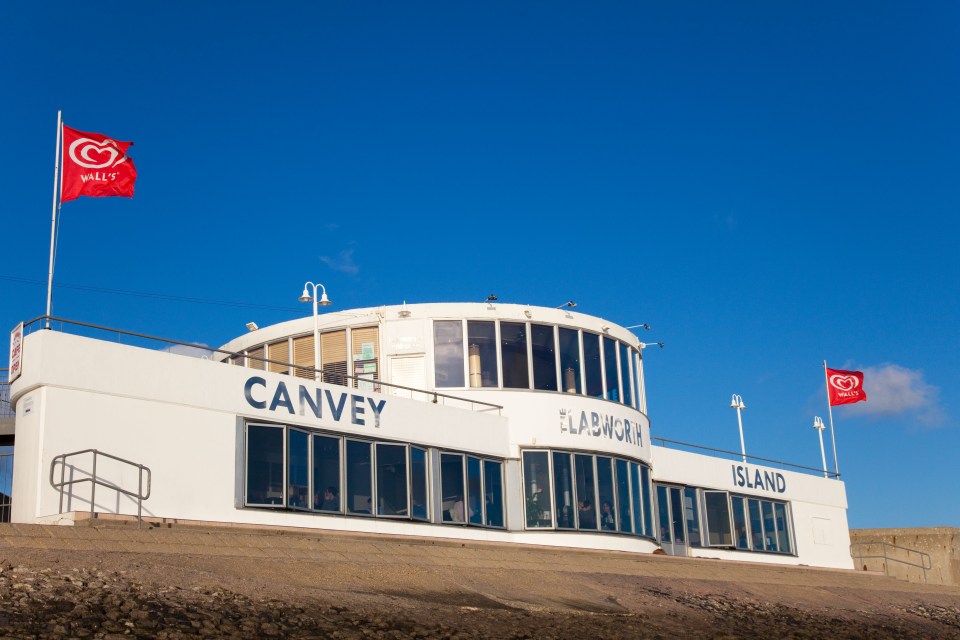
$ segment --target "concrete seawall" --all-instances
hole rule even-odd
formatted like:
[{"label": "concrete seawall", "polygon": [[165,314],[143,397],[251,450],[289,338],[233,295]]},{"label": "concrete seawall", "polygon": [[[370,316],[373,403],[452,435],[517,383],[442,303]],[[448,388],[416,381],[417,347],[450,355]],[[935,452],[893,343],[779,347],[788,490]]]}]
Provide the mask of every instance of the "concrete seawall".
[{"label": "concrete seawall", "polygon": [[[927,584],[960,586],[960,528],[946,527],[919,528],[863,529],[849,531],[857,569],[885,572],[890,576],[914,582],[924,582],[923,569],[915,565],[921,563],[922,557],[917,552],[929,554],[931,568],[925,572]],[[887,559],[873,557],[857,560],[858,553],[867,556],[883,555],[884,545],[878,543],[886,543]]]}]

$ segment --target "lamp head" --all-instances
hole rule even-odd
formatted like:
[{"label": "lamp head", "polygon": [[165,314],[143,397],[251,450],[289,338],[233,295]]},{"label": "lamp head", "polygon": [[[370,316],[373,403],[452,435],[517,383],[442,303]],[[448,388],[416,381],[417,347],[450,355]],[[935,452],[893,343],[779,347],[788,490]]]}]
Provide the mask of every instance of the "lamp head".
[{"label": "lamp head", "polygon": [[298,300],[302,302],[313,302],[313,297],[309,293],[307,288],[305,287],[302,294]]},{"label": "lamp head", "polygon": [[320,300],[318,301],[318,305],[323,306],[328,306],[332,304],[332,303],[327,296],[326,292],[324,291],[323,290]]},{"label": "lamp head", "polygon": [[733,408],[742,410],[747,409],[743,401],[741,396],[737,394],[732,395],[731,403],[730,407]]}]

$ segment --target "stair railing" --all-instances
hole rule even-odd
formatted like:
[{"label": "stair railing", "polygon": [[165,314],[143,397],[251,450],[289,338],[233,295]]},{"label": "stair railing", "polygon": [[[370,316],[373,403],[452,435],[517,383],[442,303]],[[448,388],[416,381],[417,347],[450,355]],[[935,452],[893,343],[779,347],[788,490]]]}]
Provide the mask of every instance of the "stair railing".
[{"label": "stair railing", "polygon": [[[137,527],[141,529],[142,521],[142,502],[150,497],[152,482],[152,472],[148,467],[95,449],[88,449],[55,456],[51,462],[50,473],[50,482],[52,487],[59,491],[59,513],[63,514],[63,507],[65,487],[87,482],[91,482],[90,511],[91,520],[95,517],[95,492],[98,485],[128,496],[137,500]],[[97,463],[98,457],[102,457],[126,464],[138,470],[138,488],[136,492],[124,489],[117,485],[104,480],[97,475]],[[77,479],[65,479],[68,458],[91,453],[93,458],[90,476]],[[60,469],[60,478],[58,483],[55,479],[55,472],[59,463]],[[144,475],[146,475],[146,491],[144,494]]]},{"label": "stair railing", "polygon": [[[927,584],[927,571],[932,569],[932,563],[930,555],[921,551],[897,545],[880,540],[874,541],[859,541],[850,545],[851,556],[857,560],[857,567],[862,566],[863,559],[882,559],[885,575],[890,576],[889,563],[894,562],[921,569],[924,583]],[[911,553],[919,555],[919,563],[896,557],[888,553],[887,549],[905,551],[909,557]],[[866,554],[862,548],[870,545],[881,545],[881,554]]]}]

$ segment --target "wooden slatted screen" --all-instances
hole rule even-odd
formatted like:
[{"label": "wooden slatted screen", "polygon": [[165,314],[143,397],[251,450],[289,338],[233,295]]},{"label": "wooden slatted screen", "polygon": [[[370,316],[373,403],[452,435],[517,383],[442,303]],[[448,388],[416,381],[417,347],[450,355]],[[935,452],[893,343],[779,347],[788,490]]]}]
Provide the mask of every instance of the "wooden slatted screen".
[{"label": "wooden slatted screen", "polygon": [[321,369],[323,373],[323,381],[331,384],[346,385],[348,380],[344,377],[348,373],[346,330],[325,333],[321,335]]},{"label": "wooden slatted screen", "polygon": [[[379,380],[379,326],[354,328],[351,333],[352,361],[363,368],[354,370],[353,374],[364,379]],[[354,387],[361,386],[360,381],[354,380]]]},{"label": "wooden slatted screen", "polygon": [[288,364],[290,360],[289,355],[289,344],[287,339],[270,344],[268,351],[269,355],[267,357],[272,361],[278,361],[268,363],[269,367],[269,371],[279,373],[289,373],[290,368]]},{"label": "wooden slatted screen", "polygon": [[315,376],[312,370],[314,363],[314,335],[293,338],[293,363],[298,367],[308,367],[307,369],[295,368],[295,375],[302,378],[313,379]]},{"label": "wooden slatted screen", "polygon": [[264,362],[255,358],[264,358],[264,349],[262,345],[260,347],[253,349],[249,349],[247,352],[249,357],[248,360],[248,367],[254,369],[265,370]]}]

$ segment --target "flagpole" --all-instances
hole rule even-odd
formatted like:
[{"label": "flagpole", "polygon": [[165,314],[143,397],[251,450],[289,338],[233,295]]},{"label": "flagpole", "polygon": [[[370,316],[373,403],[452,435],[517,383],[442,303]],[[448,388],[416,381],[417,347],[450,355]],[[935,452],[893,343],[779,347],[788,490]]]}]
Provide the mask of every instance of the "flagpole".
[{"label": "flagpole", "polygon": [[832,414],[832,407],[830,400],[829,378],[827,372],[826,362],[824,359],[823,364],[825,377],[827,398],[828,402],[828,407],[831,436],[833,451],[835,462],[835,466],[836,480],[840,477],[837,459],[837,453],[833,419]]},{"label": "flagpole", "polygon": [[57,129],[55,159],[55,172],[53,184],[52,213],[48,283],[46,306],[46,328],[50,328],[50,319],[52,304],[52,288],[54,265],[54,259],[58,197],[57,190],[59,181],[62,126],[62,112],[58,108],[57,121]]}]

